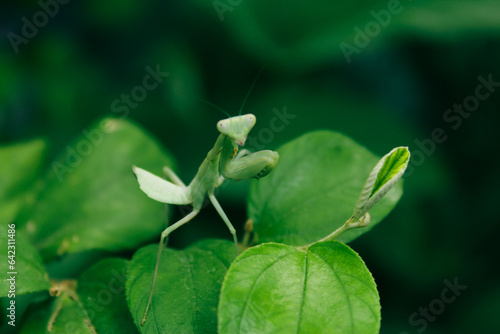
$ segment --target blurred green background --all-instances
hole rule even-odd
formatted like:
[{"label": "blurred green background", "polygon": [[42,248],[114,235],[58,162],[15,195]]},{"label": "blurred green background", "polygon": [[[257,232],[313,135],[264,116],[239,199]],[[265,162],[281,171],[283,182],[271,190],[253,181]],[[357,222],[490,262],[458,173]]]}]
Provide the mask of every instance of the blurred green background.
[{"label": "blurred green background", "polygon": [[[258,120],[249,149],[275,148],[305,132],[318,129],[330,129],[342,132],[381,156],[395,146],[408,145],[413,154],[411,172],[405,176],[405,192],[398,206],[383,223],[351,244],[370,268],[380,289],[382,309],[382,333],[499,333],[500,290],[498,284],[496,234],[500,231],[494,208],[498,199],[498,134],[500,93],[500,37],[500,2],[487,0],[423,1],[288,1],[238,0],[138,1],[130,0],[48,1],[1,4],[0,85],[0,145],[42,137],[50,140],[46,169],[73,138],[102,116],[127,117],[154,135],[176,158],[179,176],[188,183],[217,137],[215,123],[225,116],[198,100],[205,99],[236,115],[253,79],[263,66],[263,71],[243,111],[256,114]],[[202,224],[217,213],[208,208],[205,216],[172,234],[170,245],[183,248],[195,238],[229,237],[222,221],[217,226]],[[247,182],[239,182],[226,187],[218,196],[229,216],[244,217]],[[452,303],[438,303],[446,284],[455,280],[468,287]],[[156,86],[149,80],[150,90],[141,89],[145,77],[154,69],[167,73]],[[488,98],[474,100],[482,81],[491,81]],[[289,114],[281,130],[271,131],[275,116]],[[431,307],[440,314],[427,318],[413,313]],[[431,139],[436,128],[441,128],[447,139],[440,143]],[[446,110],[468,102],[462,114]],[[129,105],[123,98],[132,94]],[[173,218],[182,216],[178,209]],[[238,227],[241,236],[243,220]]]}]

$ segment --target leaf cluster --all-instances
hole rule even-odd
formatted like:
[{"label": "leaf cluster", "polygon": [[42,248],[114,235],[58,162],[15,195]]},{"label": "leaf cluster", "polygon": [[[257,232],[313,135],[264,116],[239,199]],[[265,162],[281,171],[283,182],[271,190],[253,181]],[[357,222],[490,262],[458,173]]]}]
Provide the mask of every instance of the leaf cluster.
[{"label": "leaf cluster", "polygon": [[[166,207],[149,199],[140,191],[130,167],[136,163],[160,175],[162,166],[175,167],[172,157],[150,135],[133,123],[122,119],[106,118],[95,123],[63,151],[44,176],[41,172],[47,144],[39,140],[0,148],[0,160],[15,162],[2,165],[1,186],[0,234],[7,235],[8,224],[16,224],[16,246],[17,294],[34,296],[22,320],[21,333],[103,333],[291,333],[377,333],[380,326],[380,303],[375,281],[359,255],[344,243],[353,240],[381,221],[394,208],[402,193],[400,179],[410,158],[407,148],[396,148],[381,159],[344,135],[329,131],[318,131],[307,133],[279,148],[280,162],[270,175],[252,183],[248,200],[248,228],[243,251],[238,257],[230,240],[205,239],[182,250],[164,249],[155,292],[146,325],[140,325],[151,286],[157,245],[144,245],[157,238],[164,225]],[[79,256],[88,260],[79,274],[56,263]],[[8,272],[6,254],[0,254],[0,271]],[[0,281],[0,297],[7,297],[8,282]],[[86,141],[89,148],[86,152],[81,149]],[[133,254],[130,260],[123,254]]]}]

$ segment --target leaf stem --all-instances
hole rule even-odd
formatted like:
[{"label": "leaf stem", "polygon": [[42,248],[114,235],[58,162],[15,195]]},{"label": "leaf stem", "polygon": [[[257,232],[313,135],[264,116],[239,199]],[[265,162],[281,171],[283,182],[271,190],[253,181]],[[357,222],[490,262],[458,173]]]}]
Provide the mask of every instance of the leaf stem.
[{"label": "leaf stem", "polygon": [[369,224],[370,220],[370,216],[367,212],[363,217],[359,219],[353,216],[346,221],[343,225],[329,235],[323,238],[318,241],[312,243],[305,246],[297,247],[300,250],[304,251],[314,244],[320,242],[328,241],[332,241],[339,237],[343,233],[351,229],[365,227]]},{"label": "leaf stem", "polygon": [[250,241],[250,236],[253,231],[253,219],[248,219],[245,224],[245,232],[244,237],[242,241],[241,246],[243,249],[247,249]]}]

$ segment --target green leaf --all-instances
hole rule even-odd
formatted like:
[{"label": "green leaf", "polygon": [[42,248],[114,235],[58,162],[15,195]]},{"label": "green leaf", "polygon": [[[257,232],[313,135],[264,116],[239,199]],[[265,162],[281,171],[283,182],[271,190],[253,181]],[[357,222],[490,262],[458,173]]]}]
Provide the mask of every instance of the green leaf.
[{"label": "green leaf", "polygon": [[84,273],[78,281],[78,286],[77,291],[83,306],[93,325],[96,329],[97,333],[109,332],[110,333],[137,333],[132,318],[128,309],[125,294],[126,273],[127,267],[127,261],[122,259],[113,258],[103,260],[99,262]]},{"label": "green leaf", "polygon": [[219,333],[337,333],[378,333],[381,319],[379,298],[373,278],[360,257],[350,247],[338,242],[331,241],[314,244],[306,252],[300,251],[293,247],[281,244],[263,244],[250,249],[239,256],[231,266],[224,281],[220,298],[218,318],[219,322]]},{"label": "green leaf", "polygon": [[9,198],[15,197],[28,189],[37,178],[43,163],[47,147],[46,142],[40,139],[36,139],[25,143],[18,143],[0,148],[0,201],[4,201]]},{"label": "green leaf", "polygon": [[[20,332],[22,334],[62,334],[69,333],[92,334],[96,333],[89,318],[87,317],[81,304],[71,293],[64,292],[58,297],[49,299],[43,302],[30,305],[26,312],[26,316],[23,320],[22,326]],[[53,319],[50,317],[56,317]]]},{"label": "green leaf", "polygon": [[127,284],[127,299],[132,315],[137,326],[142,333],[216,333],[217,327],[217,317],[216,312],[220,290],[224,276],[231,262],[235,257],[234,243],[223,240],[208,239],[197,243],[187,249],[180,251],[167,248],[163,250],[153,300],[144,326],[140,325],[147,303],[151,289],[158,245],[152,245],[141,248],[134,256],[128,265]]},{"label": "green leaf", "polygon": [[[205,24],[209,24],[216,20],[227,27],[228,34],[246,53],[256,57],[259,61],[275,67],[296,71],[333,63],[347,64],[356,61],[364,54],[369,54],[378,48],[387,46],[388,42],[398,43],[398,38],[418,33],[428,39],[445,38],[449,43],[450,37],[463,38],[469,32],[497,33],[500,26],[500,22],[495,15],[500,8],[497,0],[474,0],[439,1],[433,0],[409,1],[366,0],[356,1],[356,6],[349,6],[347,1],[323,1],[319,0],[297,1],[287,4],[286,15],[282,11],[282,3],[262,0],[226,2],[218,1],[190,0],[189,3],[203,7]],[[300,32],[289,27],[301,27]]]},{"label": "green leaf", "polygon": [[400,147],[394,149],[383,157],[381,159],[373,169],[368,178],[364,186],[357,204],[353,213],[354,221],[362,217],[398,182],[406,170],[410,157],[410,153],[407,147]]},{"label": "green leaf", "polygon": [[[8,226],[13,223],[7,222],[0,218],[0,247],[2,250],[0,254],[0,271],[4,277],[0,281],[0,297],[7,297],[9,293],[11,281],[7,281],[7,278],[16,277],[12,282],[15,282],[15,295],[20,295],[39,291],[48,290],[51,286],[44,266],[40,255],[22,231],[15,228],[13,230]],[[12,268],[9,261],[15,261]],[[11,234],[10,231],[15,231],[15,234]],[[16,248],[8,248],[9,245]],[[9,235],[13,236],[12,240]],[[11,272],[17,274],[9,274]],[[8,252],[13,251],[13,253]]]},{"label": "green leaf", "polygon": [[6,221],[14,219],[19,210],[24,203],[34,199],[29,197],[35,182],[39,177],[43,164],[47,148],[46,142],[40,139],[36,139],[25,143],[18,143],[11,145],[0,147],[0,217],[5,219]]},{"label": "green leaf", "polygon": [[51,170],[47,178],[45,187],[41,193],[26,226],[28,232],[36,247],[41,250],[43,257],[47,260],[66,253],[73,253],[96,249],[115,251],[134,248],[158,234],[164,225],[165,219],[165,206],[151,200],[141,191],[132,171],[132,165],[139,165],[161,176],[162,166],[172,166],[172,161],[168,154],[160,148],[157,142],[137,126],[125,120],[107,118],[82,131],[82,135],[66,147],[59,159],[51,164]]},{"label": "green leaf", "polygon": [[[277,150],[280,155],[280,160],[274,170],[262,180],[253,182],[250,193],[248,204],[249,217],[254,220],[254,232],[258,235],[258,242],[279,242],[299,246],[314,242],[328,235],[341,226],[350,218],[366,179],[373,167],[379,159],[366,149],[340,133],[328,131],[316,131],[304,135],[286,144]],[[348,243],[378,223],[392,210],[402,194],[402,186],[398,183],[371,211],[371,223],[367,228],[351,230],[341,235],[338,240]]]},{"label": "green leaf", "polygon": [[97,263],[83,274],[78,281],[78,287],[77,292],[80,297],[81,302],[98,333],[106,332],[113,333],[138,333],[127,306],[127,302],[125,296],[125,286],[127,267],[127,260],[116,259],[106,259]]},{"label": "green leaf", "polygon": [[[73,289],[62,291],[60,296],[32,305],[28,311],[28,315],[23,324],[22,333],[74,333],[78,332],[83,333],[137,333],[126,304],[125,291],[125,280],[127,261],[122,259],[110,258],[99,262],[83,273],[78,282],[76,291]],[[52,331],[48,331],[49,326],[52,326]]]},{"label": "green leaf", "polygon": [[[15,221],[17,215],[22,205],[31,200],[33,187],[41,171],[47,147],[46,142],[37,138],[29,142],[0,147],[0,248],[4,251],[0,252],[0,270],[6,277],[0,281],[0,297],[8,296],[10,288],[10,282],[5,279],[15,275],[15,294],[20,295],[33,292],[48,290],[50,286],[45,268],[37,251]],[[15,261],[11,269],[9,261]],[[16,272],[19,274],[6,274],[10,272]],[[8,226],[14,224],[14,229]]]},{"label": "green leaf", "polygon": [[[473,31],[486,34],[491,33],[498,33],[500,27],[500,23],[495,15],[500,9],[500,3],[495,0],[461,0],[452,2],[446,1],[438,1],[427,0],[419,2],[408,2],[402,15],[395,16],[393,31],[397,33],[400,29],[407,29],[413,33],[419,33],[424,37],[433,40],[437,38],[446,38],[448,42],[454,39],[463,39],[465,33]],[[443,16],[438,14],[447,12],[447,15]]]}]

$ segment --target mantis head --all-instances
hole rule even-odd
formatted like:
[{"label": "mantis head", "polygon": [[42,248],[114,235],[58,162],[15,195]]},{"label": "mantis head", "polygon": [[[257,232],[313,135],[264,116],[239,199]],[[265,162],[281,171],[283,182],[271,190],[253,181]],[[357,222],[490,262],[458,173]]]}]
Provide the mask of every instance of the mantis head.
[{"label": "mantis head", "polygon": [[246,140],[248,134],[255,124],[256,122],[256,117],[252,114],[247,114],[245,115],[232,117],[219,121],[217,125],[218,131],[228,136],[239,146],[243,146]]}]

